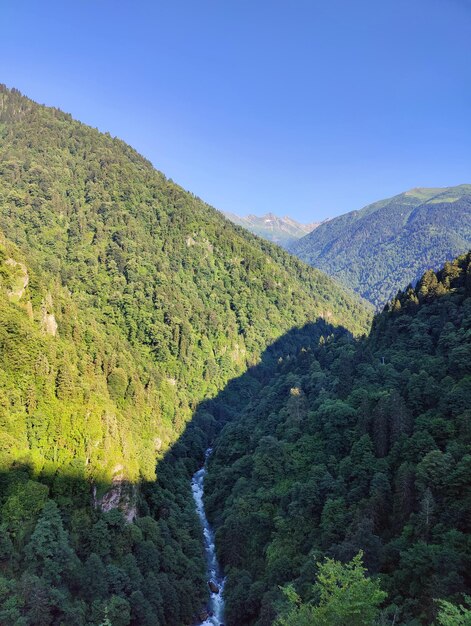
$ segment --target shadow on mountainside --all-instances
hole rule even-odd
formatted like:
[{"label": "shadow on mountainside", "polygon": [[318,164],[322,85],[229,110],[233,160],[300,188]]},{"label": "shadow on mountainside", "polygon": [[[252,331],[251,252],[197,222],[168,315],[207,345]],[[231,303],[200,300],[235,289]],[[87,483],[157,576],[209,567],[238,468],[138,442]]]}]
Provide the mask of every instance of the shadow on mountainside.
[{"label": "shadow on mountainside", "polygon": [[[180,506],[180,532],[185,535],[183,523],[187,524],[186,533],[194,535],[195,527],[199,537],[201,554],[203,547],[203,539],[200,524],[195,512],[190,485],[192,475],[202,466],[205,460],[205,451],[217,442],[217,437],[225,425],[235,421],[273,376],[282,371],[285,366],[302,351],[309,351],[333,336],[355,340],[349,331],[342,327],[335,327],[319,318],[316,322],[307,324],[300,328],[294,328],[273,343],[264,351],[258,364],[249,368],[244,374],[232,380],[213,398],[202,401],[196,409],[193,417],[178,440],[172,445],[157,465],[157,481],[147,482],[141,485],[140,513],[158,519],[168,519],[172,516],[170,504]],[[206,579],[201,591],[203,597],[208,596]]]},{"label": "shadow on mountainside", "polygon": [[[268,347],[261,356],[259,363],[228,383],[214,398],[202,401],[181,436],[166,452],[156,465],[157,480],[142,482],[139,487],[122,481],[119,485],[91,484],[79,463],[67,471],[50,467],[37,475],[29,463],[18,463],[0,472],[0,623],[5,626],[17,624],[42,624],[98,625],[108,619],[113,626],[142,625],[179,626],[196,622],[209,596],[206,576],[202,532],[191,494],[191,477],[203,464],[205,451],[213,442],[226,423],[234,421],[268,380],[302,350],[309,350],[330,336],[353,337],[344,328],[331,325],[319,318],[316,322],[291,330]],[[97,507],[97,496],[119,489],[123,497],[105,500],[111,506]],[[128,523],[135,510],[137,515],[132,524]]]}]

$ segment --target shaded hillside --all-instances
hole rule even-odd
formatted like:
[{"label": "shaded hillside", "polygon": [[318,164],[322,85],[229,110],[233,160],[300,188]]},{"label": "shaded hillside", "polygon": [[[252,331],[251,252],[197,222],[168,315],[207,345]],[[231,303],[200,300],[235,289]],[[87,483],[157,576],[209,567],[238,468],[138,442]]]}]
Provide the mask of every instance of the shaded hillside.
[{"label": "shaded hillside", "polygon": [[252,214],[242,217],[232,213],[225,212],[224,215],[234,223],[267,240],[275,243],[283,247],[287,248],[296,241],[312,231],[320,225],[319,223],[302,224],[291,218],[286,216],[280,218],[272,213],[268,213],[260,217]]},{"label": "shaded hillside", "polygon": [[471,245],[471,184],[441,189],[415,189],[330,220],[305,237],[289,246],[292,252],[308,263],[324,271],[355,290],[377,307],[381,307],[401,289],[405,288],[409,283],[415,283],[428,268],[438,269],[443,263],[467,251]]},{"label": "shaded hillside", "polygon": [[265,347],[293,328],[321,317],[360,333],[368,327],[369,312],[356,296],[344,292],[331,279],[229,222],[221,214],[168,180],[125,143],[83,125],[61,111],[37,105],[14,90],[1,87],[0,98],[0,624],[7,626],[92,624],[178,626],[192,622],[207,593],[201,537],[186,479],[180,482],[172,465],[156,464],[181,435],[200,401],[214,396],[231,379],[257,363]]},{"label": "shaded hillside", "polygon": [[[193,623],[205,604],[207,585],[204,576],[201,529],[195,514],[190,488],[190,477],[201,466],[205,451],[225,423],[236,420],[255,394],[270,380],[282,361],[291,359],[301,349],[312,349],[323,336],[348,337],[347,331],[332,326],[321,319],[285,334],[266,349],[257,365],[233,380],[214,398],[201,402],[181,437],[170,448],[157,465],[157,481],[142,481],[135,501],[138,515],[133,524],[127,523],[121,511],[115,509],[104,512],[91,506],[90,485],[81,475],[79,463],[59,473],[51,463],[38,474],[30,463],[18,461],[7,469],[0,469],[0,623],[4,626],[62,624],[80,626],[106,623],[107,617],[114,626],[176,626]],[[132,485],[124,484],[123,489],[132,489]]]},{"label": "shaded hillside", "polygon": [[228,626],[269,626],[285,605],[279,587],[291,582],[304,600],[319,600],[311,595],[317,562],[325,555],[348,562],[362,548],[370,575],[381,574],[381,584],[388,594],[385,609],[395,624],[431,624],[437,611],[436,598],[449,598],[459,603],[471,590],[471,552],[469,540],[471,529],[471,425],[471,253],[445,265],[439,273],[426,272],[415,290],[404,291],[375,319],[371,335],[356,342],[347,335],[324,335],[314,348],[307,346],[292,357],[280,360],[277,372],[254,391],[245,410],[225,427],[215,444],[206,479],[206,508],[216,528],[216,545],[227,575],[226,592]]}]

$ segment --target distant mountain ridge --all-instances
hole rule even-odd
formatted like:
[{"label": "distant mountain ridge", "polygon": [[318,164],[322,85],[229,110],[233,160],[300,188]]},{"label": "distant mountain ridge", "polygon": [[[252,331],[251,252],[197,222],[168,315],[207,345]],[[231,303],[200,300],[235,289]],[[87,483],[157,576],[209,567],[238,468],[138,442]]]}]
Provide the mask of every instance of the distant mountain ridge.
[{"label": "distant mountain ridge", "polygon": [[307,224],[302,224],[288,216],[279,217],[270,212],[261,216],[250,214],[244,217],[228,212],[224,212],[225,217],[234,223],[245,228],[251,232],[283,247],[288,247],[293,243],[311,232],[319,226],[322,222],[314,222]]},{"label": "distant mountain ridge", "polygon": [[471,246],[471,185],[465,184],[446,188],[415,188],[390,198],[373,203],[358,211],[353,211],[330,220],[301,239],[292,243],[288,249],[306,262],[324,271],[355,290],[378,307],[382,306],[401,289],[416,281],[429,268],[437,269],[445,261],[467,251]]}]

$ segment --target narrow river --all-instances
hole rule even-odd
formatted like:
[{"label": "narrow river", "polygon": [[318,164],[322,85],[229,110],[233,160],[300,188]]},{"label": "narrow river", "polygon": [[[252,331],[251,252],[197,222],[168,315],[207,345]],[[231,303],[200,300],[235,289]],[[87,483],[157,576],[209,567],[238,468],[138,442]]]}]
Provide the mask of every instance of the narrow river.
[{"label": "narrow river", "polygon": [[[202,624],[202,626],[222,626],[224,615],[224,601],[223,596],[224,582],[219,565],[217,560],[215,548],[214,533],[208,521],[205,513],[203,500],[204,490],[204,480],[206,472],[206,464],[192,476],[192,491],[197,513],[203,527],[204,539],[204,546],[206,559],[208,584],[210,589],[209,616]],[[210,447],[205,453],[206,461],[213,450]]]}]

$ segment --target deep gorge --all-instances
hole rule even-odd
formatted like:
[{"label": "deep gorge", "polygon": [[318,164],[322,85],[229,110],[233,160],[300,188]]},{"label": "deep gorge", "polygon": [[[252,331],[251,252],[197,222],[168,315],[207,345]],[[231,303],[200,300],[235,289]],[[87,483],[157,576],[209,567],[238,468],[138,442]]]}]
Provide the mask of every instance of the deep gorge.
[{"label": "deep gorge", "polygon": [[[443,611],[465,613],[471,586],[470,518],[471,260],[469,253],[424,274],[415,287],[407,286],[372,319],[372,306],[322,273],[228,221],[220,213],[167,178],[128,145],[76,121],[62,111],[38,105],[15,90],[0,86],[0,624],[7,626],[186,626],[209,619],[231,626],[359,625],[376,623],[415,626],[436,623]],[[201,520],[211,543],[209,576]],[[324,571],[335,583],[327,593],[321,582]],[[192,479],[198,491],[198,513],[192,495]],[[224,586],[224,617],[217,611]],[[337,594],[353,587],[357,595]]]}]

